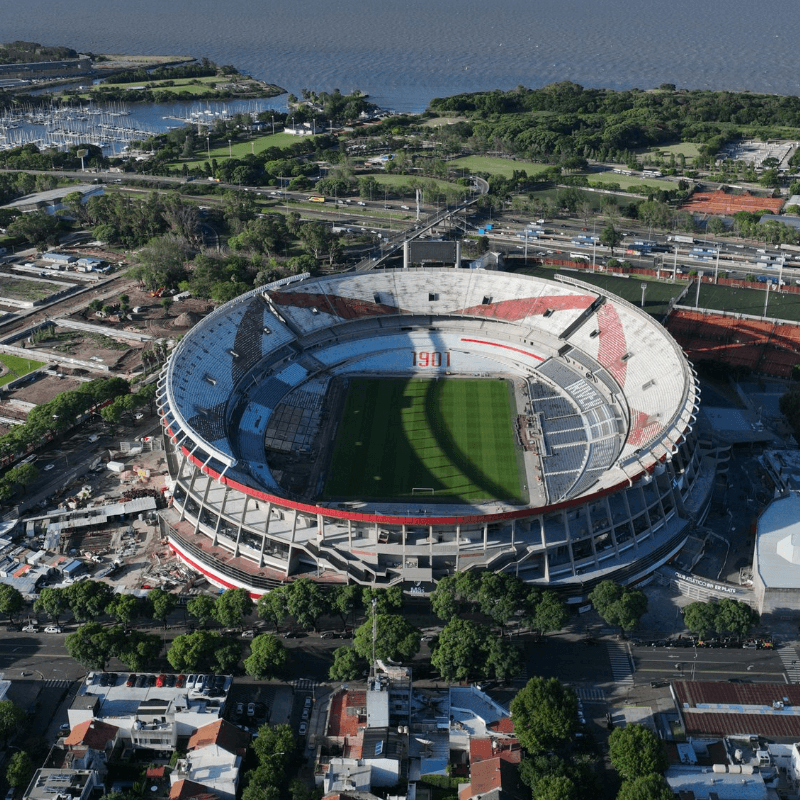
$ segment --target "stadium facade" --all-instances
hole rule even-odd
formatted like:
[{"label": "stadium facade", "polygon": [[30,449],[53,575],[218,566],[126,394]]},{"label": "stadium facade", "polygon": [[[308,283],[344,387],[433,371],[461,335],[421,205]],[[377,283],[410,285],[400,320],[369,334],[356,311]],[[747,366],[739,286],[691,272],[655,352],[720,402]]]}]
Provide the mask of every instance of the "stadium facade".
[{"label": "stadium facade", "polygon": [[[567,277],[555,281],[480,270],[408,269],[318,278],[302,275],[258,288],[213,311],[179,343],[160,376],[158,395],[173,497],[160,523],[174,553],[218,587],[245,587],[255,596],[298,576],[379,586],[401,583],[421,590],[442,576],[469,569],[505,571],[580,600],[603,578],[630,583],[645,577],[681,550],[692,527],[707,515],[715,469],[714,451],[696,438],[695,423],[700,397],[695,374],[678,345],[657,322],[627,301]],[[516,401],[514,425],[525,502],[435,502],[425,487],[406,499],[325,498],[325,480],[347,380],[356,376],[506,378]]]}]

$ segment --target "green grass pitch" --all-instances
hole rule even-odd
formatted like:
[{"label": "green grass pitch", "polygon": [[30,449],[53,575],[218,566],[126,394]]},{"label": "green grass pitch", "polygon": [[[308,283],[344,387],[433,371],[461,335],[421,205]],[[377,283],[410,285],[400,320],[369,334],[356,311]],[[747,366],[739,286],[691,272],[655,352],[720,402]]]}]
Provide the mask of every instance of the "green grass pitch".
[{"label": "green grass pitch", "polygon": [[435,495],[416,493],[420,500],[471,502],[500,499],[516,502],[527,502],[527,494],[521,485],[517,451],[512,424],[514,409],[509,385],[503,380],[360,378],[351,380],[324,493],[327,498],[358,499],[376,499],[411,498],[413,488],[433,488]]}]

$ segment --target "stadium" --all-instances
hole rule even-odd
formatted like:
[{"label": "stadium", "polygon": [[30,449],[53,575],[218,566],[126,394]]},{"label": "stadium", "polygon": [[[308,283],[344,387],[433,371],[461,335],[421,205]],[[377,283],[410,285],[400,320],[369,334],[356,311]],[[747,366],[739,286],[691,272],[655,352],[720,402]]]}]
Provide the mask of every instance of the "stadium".
[{"label": "stadium", "polygon": [[260,287],[215,310],[192,329],[176,347],[158,380],[158,404],[164,430],[172,498],[161,520],[162,532],[177,556],[219,588],[246,588],[254,597],[296,577],[382,587],[398,584],[413,592],[426,592],[437,579],[463,569],[505,571],[578,602],[602,579],[638,582],[675,555],[707,513],[716,463],[694,430],[699,401],[696,377],[679,346],[657,322],[628,302],[569,277],[552,280],[479,270],[425,268],[352,273],[318,278],[301,275]]}]

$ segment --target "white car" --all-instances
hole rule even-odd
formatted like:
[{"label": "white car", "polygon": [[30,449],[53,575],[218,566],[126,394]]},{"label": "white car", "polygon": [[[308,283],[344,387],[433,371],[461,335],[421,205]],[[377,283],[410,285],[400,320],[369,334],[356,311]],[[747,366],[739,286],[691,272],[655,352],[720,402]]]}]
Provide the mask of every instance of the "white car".
[{"label": "white car", "polygon": [[49,471],[53,469],[54,469],[55,465],[54,463],[48,463],[44,468],[43,467],[44,471]]},{"label": "white car", "polygon": [[36,625],[32,624],[28,624],[22,628],[22,631],[28,633],[34,633],[38,632],[38,628]]},{"label": "white car", "polygon": [[306,734],[307,730],[307,724],[306,722],[302,722],[299,727],[298,732],[299,736],[303,736]]},{"label": "white car", "polygon": [[62,633],[62,628],[59,626],[48,626],[44,628],[44,633],[49,634],[58,634]]}]

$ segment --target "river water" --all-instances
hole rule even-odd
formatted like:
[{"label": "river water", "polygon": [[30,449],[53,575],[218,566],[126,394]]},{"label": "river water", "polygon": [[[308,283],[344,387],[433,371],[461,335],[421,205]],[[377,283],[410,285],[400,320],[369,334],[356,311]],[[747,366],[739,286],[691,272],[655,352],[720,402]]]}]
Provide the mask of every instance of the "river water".
[{"label": "river water", "polygon": [[799,80],[792,65],[800,24],[796,0],[765,0],[757,5],[748,0],[637,0],[493,0],[407,0],[403,3],[386,0],[327,0],[225,0],[70,0],[2,0],[2,41],[21,39],[99,53],[185,54],[233,65],[257,77],[297,93],[304,87],[317,90],[366,91],[379,106],[414,112],[422,111],[433,97],[494,88],[509,89],[519,84],[533,88],[568,79],[589,87],[650,89],[668,81],[682,88],[705,88],[795,94]]}]

